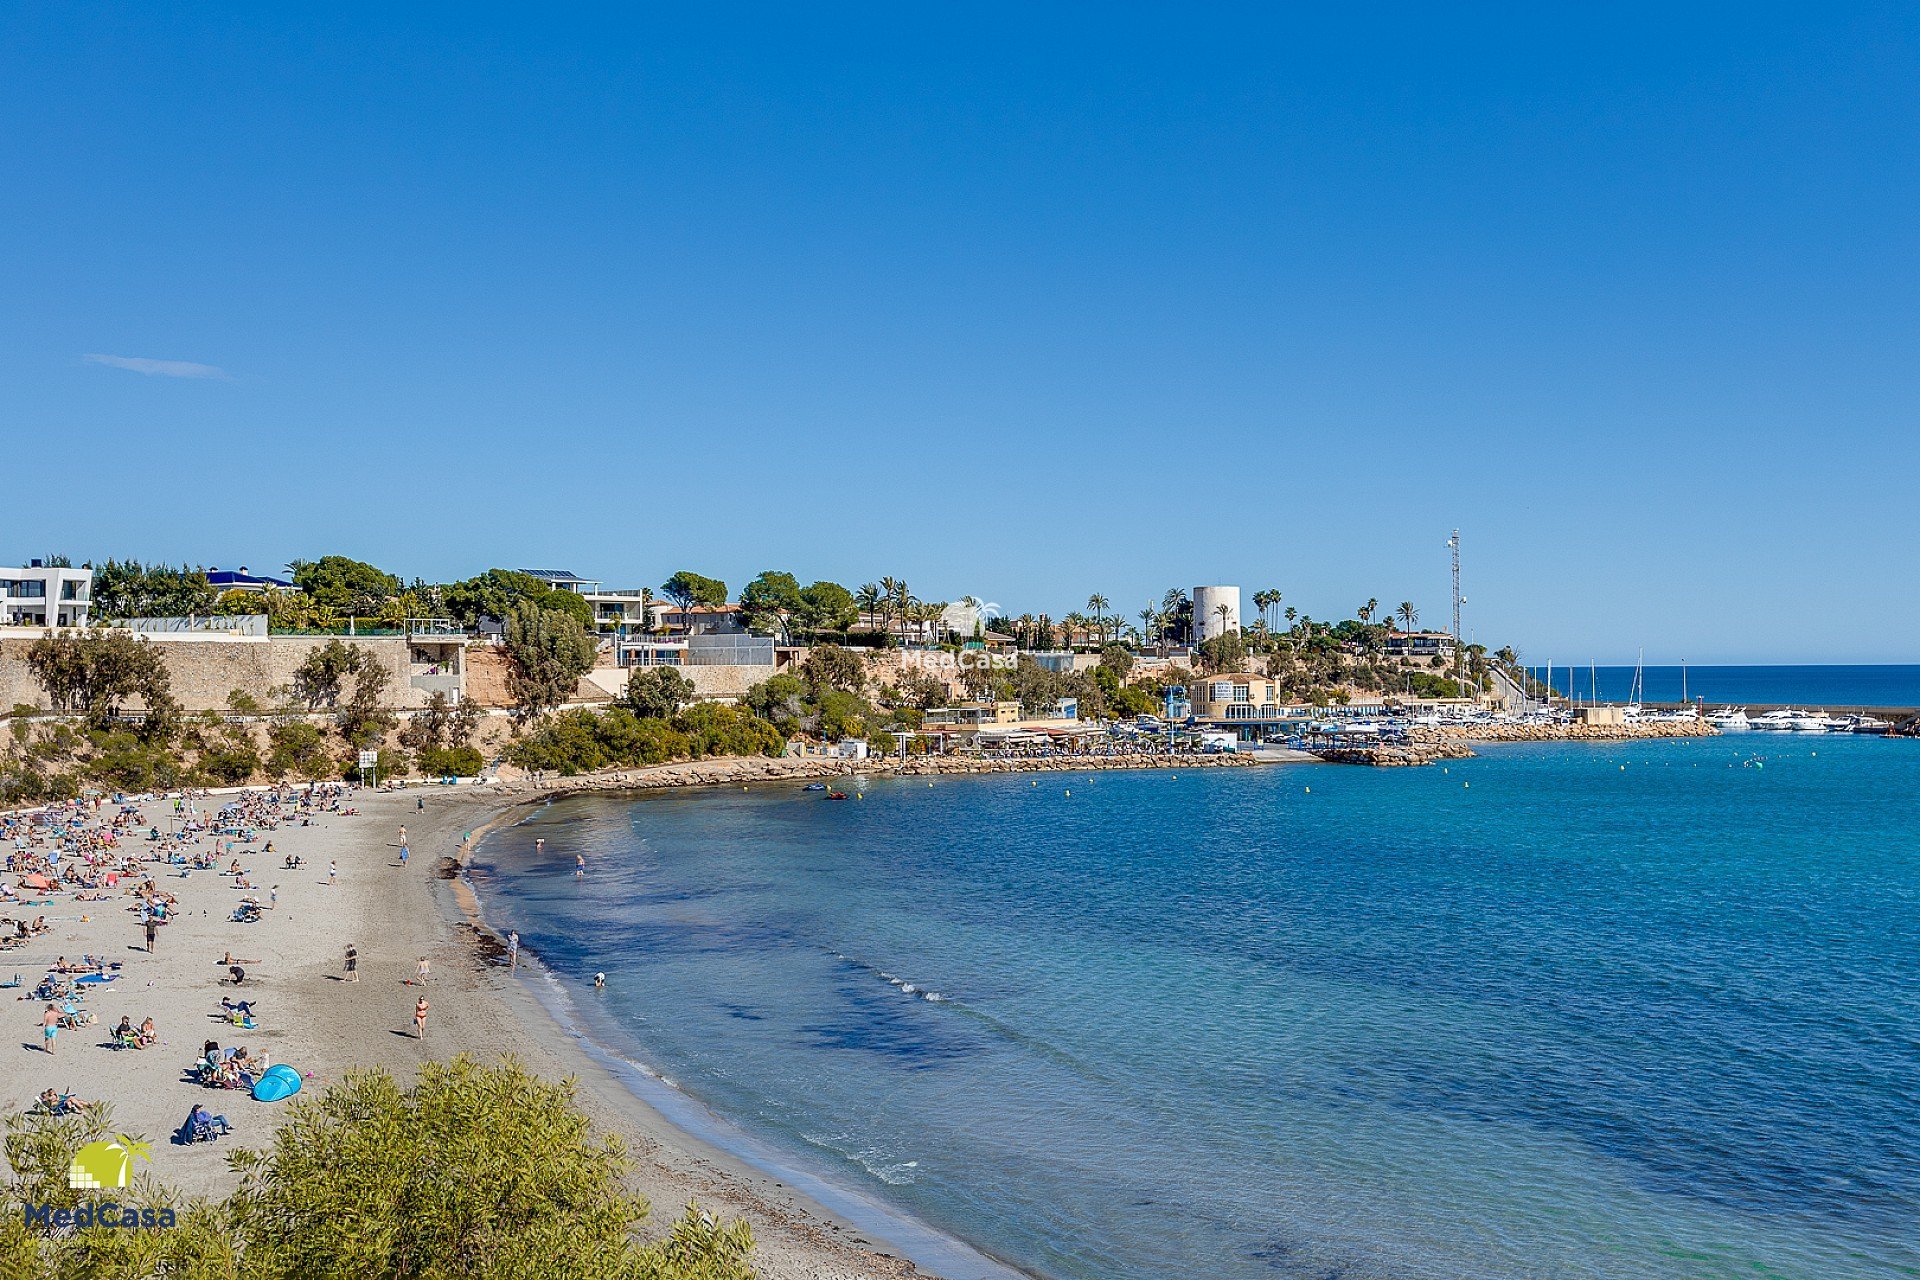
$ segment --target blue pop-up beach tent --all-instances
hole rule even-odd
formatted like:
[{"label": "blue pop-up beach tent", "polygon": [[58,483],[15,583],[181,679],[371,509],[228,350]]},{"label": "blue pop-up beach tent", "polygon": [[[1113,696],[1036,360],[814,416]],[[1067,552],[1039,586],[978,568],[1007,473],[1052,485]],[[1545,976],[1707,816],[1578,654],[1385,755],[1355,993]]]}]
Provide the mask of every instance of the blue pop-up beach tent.
[{"label": "blue pop-up beach tent", "polygon": [[299,1091],[302,1085],[300,1073],[288,1066],[280,1064],[268,1068],[254,1087],[252,1096],[258,1101],[275,1102],[286,1099]]}]

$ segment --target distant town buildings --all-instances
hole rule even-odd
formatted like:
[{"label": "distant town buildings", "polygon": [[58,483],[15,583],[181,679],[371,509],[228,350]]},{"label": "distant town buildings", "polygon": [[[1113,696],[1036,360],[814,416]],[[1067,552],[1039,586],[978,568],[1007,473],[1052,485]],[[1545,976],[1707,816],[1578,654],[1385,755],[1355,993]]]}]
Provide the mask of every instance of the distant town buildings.
[{"label": "distant town buildings", "polygon": [[90,621],[92,569],[48,565],[38,558],[23,567],[0,567],[0,625],[17,626],[84,627]]},{"label": "distant town buildings", "polygon": [[242,565],[237,571],[222,570],[217,567],[208,568],[205,575],[210,585],[218,592],[238,591],[256,593],[274,590],[292,589],[294,584],[291,580],[270,576],[251,574],[247,566]]},{"label": "distant town buildings", "polygon": [[1421,659],[1439,658],[1445,661],[1452,661],[1456,651],[1455,641],[1451,634],[1444,632],[1397,632],[1387,636],[1382,645],[1382,652],[1389,657]]}]

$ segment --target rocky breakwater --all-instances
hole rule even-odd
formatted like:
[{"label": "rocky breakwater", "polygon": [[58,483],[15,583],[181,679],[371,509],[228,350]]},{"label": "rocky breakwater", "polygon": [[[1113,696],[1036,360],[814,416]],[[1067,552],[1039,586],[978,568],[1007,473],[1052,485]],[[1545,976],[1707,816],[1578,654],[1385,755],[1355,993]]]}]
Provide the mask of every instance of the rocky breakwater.
[{"label": "rocky breakwater", "polygon": [[489,794],[550,796],[578,792],[749,785],[756,783],[860,777],[962,775],[1055,772],[1064,773],[1161,768],[1179,769],[1256,766],[1263,761],[1233,754],[1169,756],[1163,753],[1130,753],[1114,755],[1015,757],[940,756],[871,758],[859,761],[826,757],[729,757],[645,767],[616,769],[598,773],[533,779],[517,774],[492,790]]},{"label": "rocky breakwater", "polygon": [[1464,742],[1457,740],[1436,740],[1326,748],[1313,753],[1321,759],[1332,763],[1355,764],[1382,767],[1398,767],[1428,765],[1441,760],[1469,758],[1474,754]]},{"label": "rocky breakwater", "polygon": [[1470,741],[1487,742],[1568,741],[1612,741],[1710,736],[1718,732],[1702,721],[1680,722],[1660,721],[1623,724],[1483,724],[1456,726],[1419,726],[1410,731],[1410,738],[1421,743]]},{"label": "rocky breakwater", "polygon": [[1227,753],[1208,755],[1169,755],[1162,753],[1131,753],[1115,755],[989,758],[985,757],[934,756],[862,762],[857,771],[864,773],[903,776],[1048,772],[1080,773],[1107,770],[1218,768],[1251,767],[1264,763],[1255,758]]}]

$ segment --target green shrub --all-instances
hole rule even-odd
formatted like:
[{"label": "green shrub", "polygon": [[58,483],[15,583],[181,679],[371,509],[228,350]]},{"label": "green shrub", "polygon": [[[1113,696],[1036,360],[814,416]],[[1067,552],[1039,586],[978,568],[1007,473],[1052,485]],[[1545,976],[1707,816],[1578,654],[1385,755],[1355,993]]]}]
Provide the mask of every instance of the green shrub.
[{"label": "green shrub", "polygon": [[697,704],[684,710],[674,721],[637,717],[622,706],[599,711],[578,708],[552,716],[505,751],[505,759],[517,766],[569,775],[616,767],[653,765],[680,759],[725,755],[778,754],[786,742],[773,725],[745,710],[713,704]]},{"label": "green shrub", "polygon": [[271,725],[268,731],[269,745],[268,765],[271,772],[277,777],[291,776],[314,780],[335,776],[337,765],[327,752],[325,734],[317,727],[302,721],[290,721]]},{"label": "green shrub", "polygon": [[199,762],[200,767],[212,779],[222,785],[235,786],[246,783],[261,766],[260,754],[251,744],[235,741],[202,753]]},{"label": "green shrub", "polygon": [[675,727],[690,740],[692,755],[696,758],[727,755],[777,755],[784,749],[785,740],[774,726],[752,713],[733,707],[712,703],[700,703],[685,709],[675,721]]},{"label": "green shrub", "polygon": [[352,1071],[322,1094],[285,1104],[291,1111],[264,1150],[232,1153],[242,1183],[224,1202],[187,1202],[138,1169],[133,1185],[115,1197],[124,1207],[169,1206],[178,1223],[160,1231],[97,1226],[48,1235],[25,1226],[24,1203],[72,1207],[80,1195],[67,1186],[66,1169],[78,1147],[109,1132],[110,1117],[13,1117],[7,1121],[5,1147],[14,1174],[0,1207],[0,1275],[28,1277],[245,1277],[249,1280],[406,1276],[422,1280],[623,1277],[629,1280],[752,1280],[750,1232],[744,1223],[725,1223],[691,1205],[663,1240],[643,1244],[634,1233],[650,1206],[625,1186],[632,1164],[618,1140],[596,1137],[574,1102],[572,1085],[543,1082],[511,1060],[483,1066],[464,1056],[448,1064],[426,1063],[409,1089],[381,1070]]},{"label": "green shrub", "polygon": [[438,777],[452,776],[469,777],[478,775],[486,765],[482,753],[469,745],[449,748],[425,748],[416,754],[417,771],[427,776]]}]

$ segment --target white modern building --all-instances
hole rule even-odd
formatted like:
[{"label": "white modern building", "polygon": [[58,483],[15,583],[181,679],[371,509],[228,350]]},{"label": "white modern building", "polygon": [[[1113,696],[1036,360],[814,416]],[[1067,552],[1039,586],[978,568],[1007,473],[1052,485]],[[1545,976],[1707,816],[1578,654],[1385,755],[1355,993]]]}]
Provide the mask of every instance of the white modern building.
[{"label": "white modern building", "polygon": [[89,621],[93,571],[89,569],[47,565],[37,558],[24,567],[0,567],[0,626],[85,627]]},{"label": "white modern building", "polygon": [[[1193,626],[1197,638],[1204,641],[1241,628],[1241,591],[1237,585],[1210,585],[1192,588]],[[1224,605],[1225,611],[1224,619],[1221,610]]]}]

